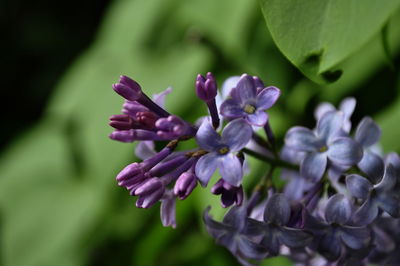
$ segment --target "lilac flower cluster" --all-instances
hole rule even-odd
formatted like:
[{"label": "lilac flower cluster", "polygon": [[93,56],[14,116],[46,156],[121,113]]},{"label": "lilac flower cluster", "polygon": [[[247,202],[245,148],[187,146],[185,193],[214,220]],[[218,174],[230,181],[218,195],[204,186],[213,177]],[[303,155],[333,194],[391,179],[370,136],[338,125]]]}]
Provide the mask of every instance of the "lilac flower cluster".
[{"label": "lilac flower cluster", "polygon": [[[400,265],[400,257],[397,251],[400,247],[400,156],[396,153],[383,154],[379,147],[380,129],[370,117],[364,117],[352,133],[351,117],[356,105],[355,98],[346,98],[337,109],[329,103],[320,104],[315,111],[316,125],[313,129],[297,126],[287,131],[282,148],[279,152],[266,110],[274,106],[280,95],[280,90],[272,86],[266,87],[260,78],[244,74],[240,77],[231,77],[224,84],[220,94],[215,78],[210,72],[206,76],[198,75],[195,81],[195,90],[198,97],[208,108],[209,116],[202,118],[200,124],[196,125],[164,110],[164,99],[171,89],[149,98],[143,91],[138,83],[123,75],[113,89],[125,99],[121,114],[110,116],[110,124],[115,130],[109,138],[123,142],[137,141],[136,155],[144,161],[129,164],[116,177],[118,185],[126,188],[132,196],[137,197],[136,206],[140,208],[149,208],[160,202],[161,220],[164,226],[176,227],[176,201],[186,199],[198,185],[205,188],[214,175],[219,176],[211,189],[212,194],[221,195],[221,205],[225,208],[230,208],[221,222],[213,219],[207,207],[203,217],[207,230],[217,243],[224,246],[244,265],[252,265],[265,258],[280,255],[288,256],[298,265],[366,265],[370,263],[386,265]],[[266,169],[254,187],[244,188],[243,181],[247,167],[247,155],[263,161]],[[179,150],[179,142],[196,138],[197,145],[189,150]],[[287,181],[283,187],[275,186],[272,180],[280,167],[280,179]],[[164,147],[157,151],[154,146],[156,141],[167,141]],[[263,128],[265,137],[258,132]]]}]

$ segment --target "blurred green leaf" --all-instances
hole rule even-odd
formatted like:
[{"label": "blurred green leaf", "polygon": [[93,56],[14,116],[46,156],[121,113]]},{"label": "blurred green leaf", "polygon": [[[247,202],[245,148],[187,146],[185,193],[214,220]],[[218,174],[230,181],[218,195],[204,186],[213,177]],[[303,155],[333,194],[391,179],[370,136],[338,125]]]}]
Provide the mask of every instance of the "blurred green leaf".
[{"label": "blurred green leaf", "polygon": [[380,0],[367,0],[363,1],[351,0],[326,1],[314,0],[306,1],[284,0],[262,0],[261,5],[267,25],[275,42],[285,56],[308,77],[316,82],[323,83],[337,81],[344,70],[335,66],[356,51],[380,31],[389,18],[396,10],[400,6],[400,2],[396,0],[385,1],[384,5]]}]

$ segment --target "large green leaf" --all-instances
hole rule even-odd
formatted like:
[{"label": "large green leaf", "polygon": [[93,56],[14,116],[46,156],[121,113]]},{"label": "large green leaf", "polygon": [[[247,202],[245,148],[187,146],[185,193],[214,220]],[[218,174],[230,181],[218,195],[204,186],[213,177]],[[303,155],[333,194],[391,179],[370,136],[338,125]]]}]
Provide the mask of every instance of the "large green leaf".
[{"label": "large green leaf", "polygon": [[336,81],[344,70],[335,68],[335,66],[355,52],[381,30],[385,23],[400,5],[400,1],[394,0],[381,1],[377,0],[328,0],[324,1],[316,0],[303,1],[291,0],[261,0],[262,8],[267,25],[275,42],[285,56],[309,78],[320,83]]}]

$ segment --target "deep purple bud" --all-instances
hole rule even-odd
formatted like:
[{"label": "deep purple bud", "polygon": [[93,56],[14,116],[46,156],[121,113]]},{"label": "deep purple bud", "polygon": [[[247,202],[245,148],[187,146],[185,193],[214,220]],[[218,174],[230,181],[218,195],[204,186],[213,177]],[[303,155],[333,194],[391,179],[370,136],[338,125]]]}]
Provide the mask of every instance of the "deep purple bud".
[{"label": "deep purple bud", "polygon": [[222,178],[218,180],[218,182],[211,188],[211,192],[216,195],[221,195],[221,205],[225,208],[226,208],[234,204],[238,206],[242,204],[243,200],[243,190],[242,186],[236,187],[231,185],[222,179]]},{"label": "deep purple bud", "polygon": [[111,133],[109,136],[111,139],[123,142],[127,142],[127,143],[140,140],[166,140],[166,139],[159,136],[154,132],[152,131],[140,129],[132,129],[130,130],[117,130]]},{"label": "deep purple bud", "polygon": [[139,196],[136,205],[139,208],[149,208],[161,199],[165,191],[165,186],[163,182],[163,181],[158,178],[151,178],[144,182],[139,187],[135,189],[134,194],[135,195]]},{"label": "deep purple bud", "polygon": [[215,98],[217,94],[217,85],[214,77],[211,72],[207,72],[206,78],[199,74],[197,77],[196,82],[196,92],[198,97],[204,101],[208,102],[209,101]]},{"label": "deep purple bud", "polygon": [[180,176],[176,182],[174,188],[174,194],[179,197],[179,199],[183,200],[184,199],[190,194],[197,185],[197,177],[191,172],[184,172],[184,173],[180,175]]},{"label": "deep purple bud", "polygon": [[113,115],[108,119],[110,120],[109,125],[114,128],[120,130],[128,130],[134,128],[134,124],[135,124],[133,120],[129,115],[122,114],[120,115]]},{"label": "deep purple bud", "polygon": [[189,135],[194,134],[190,125],[177,116],[172,115],[165,118],[161,118],[156,121],[155,125],[157,129],[158,129],[157,134],[160,138],[167,139],[175,139],[184,135]]},{"label": "deep purple bud", "polygon": [[113,84],[112,86],[115,91],[123,97],[128,100],[133,101],[138,100],[141,96],[142,93],[140,85],[136,82],[128,77],[123,75],[119,77],[121,78],[120,79],[119,83]]},{"label": "deep purple bud", "polygon": [[136,117],[136,115],[138,112],[142,112],[149,111],[149,109],[141,104],[135,101],[133,101],[125,100],[124,105],[123,103],[122,113],[128,115],[132,117]]},{"label": "deep purple bud", "polygon": [[136,118],[138,122],[139,123],[146,129],[153,129],[155,128],[155,124],[158,118],[160,118],[154,113],[149,111],[146,111],[142,112],[137,112],[136,114]]},{"label": "deep purple bud", "polygon": [[121,181],[126,180],[135,176],[143,173],[143,165],[140,163],[135,162],[131,164],[130,164],[123,169],[116,177],[117,182],[118,181]]}]

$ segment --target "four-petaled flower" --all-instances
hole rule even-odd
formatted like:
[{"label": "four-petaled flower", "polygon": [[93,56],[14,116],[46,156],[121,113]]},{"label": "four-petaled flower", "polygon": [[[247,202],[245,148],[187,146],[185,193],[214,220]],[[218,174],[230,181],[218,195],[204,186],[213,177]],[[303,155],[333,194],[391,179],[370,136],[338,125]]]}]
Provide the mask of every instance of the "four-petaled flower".
[{"label": "four-petaled flower", "polygon": [[251,125],[258,126],[264,126],[268,120],[268,116],[265,111],[273,106],[279,97],[280,95],[280,90],[275,87],[258,87],[262,86],[262,82],[257,78],[244,74],[241,77],[236,87],[231,92],[231,98],[224,101],[220,107],[220,111],[223,116],[229,118],[237,118],[241,117],[246,119]]},{"label": "four-petaled flower", "polygon": [[214,172],[218,168],[222,178],[231,185],[236,187],[240,186],[243,175],[242,164],[241,162],[235,153],[244,148],[249,141],[252,135],[252,128],[242,119],[237,119],[230,122],[223,130],[221,136],[216,132],[206,118],[196,133],[196,140],[201,148],[208,152],[199,159],[196,165],[195,172],[200,181],[203,186],[206,186]]}]

